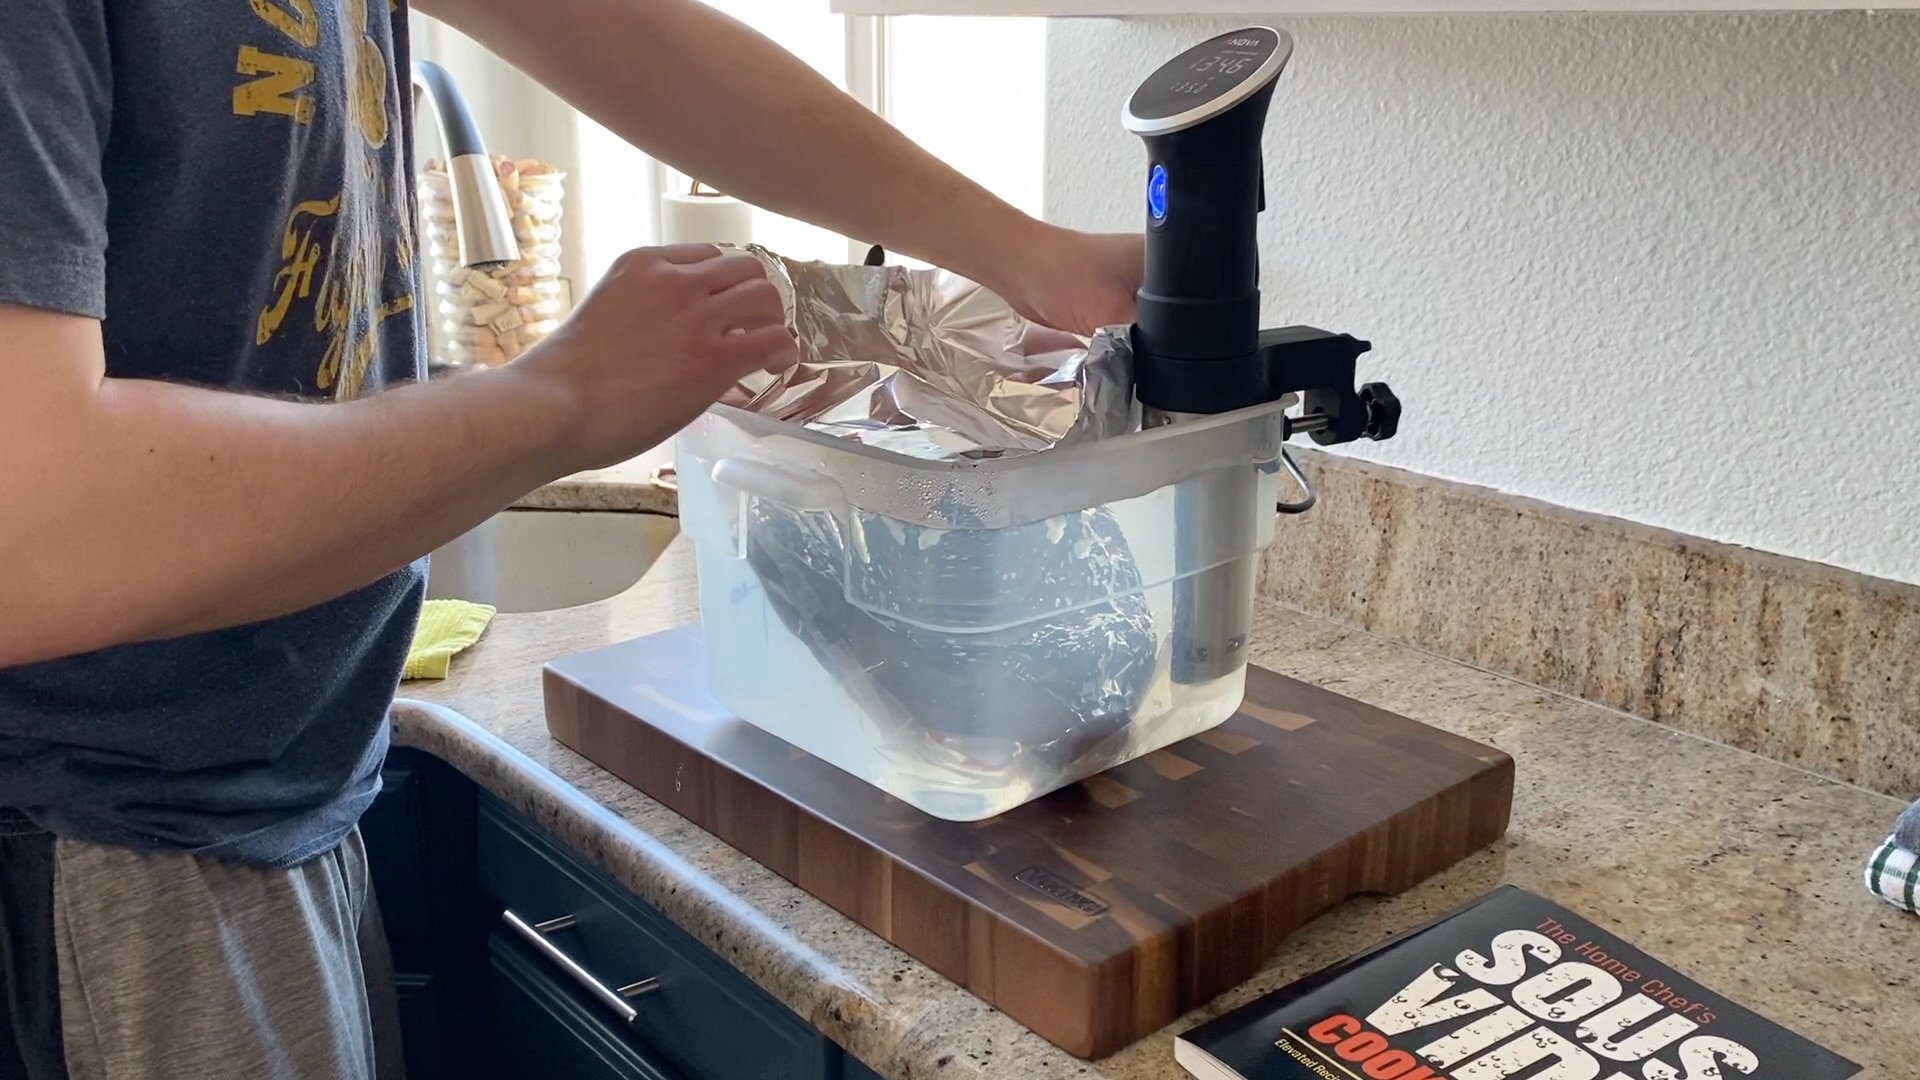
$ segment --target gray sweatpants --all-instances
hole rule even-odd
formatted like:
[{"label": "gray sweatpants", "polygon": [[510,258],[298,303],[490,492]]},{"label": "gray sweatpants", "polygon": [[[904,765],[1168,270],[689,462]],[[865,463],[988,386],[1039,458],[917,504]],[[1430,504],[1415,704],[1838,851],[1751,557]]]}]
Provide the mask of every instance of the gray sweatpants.
[{"label": "gray sweatpants", "polygon": [[[55,987],[13,971],[14,996],[57,993],[59,1038],[68,1080],[402,1080],[398,1025],[385,939],[371,891],[364,849],[357,831],[339,847],[294,869],[269,870],[174,854],[138,852],[46,837],[12,836],[8,844],[45,843],[48,889],[20,879],[38,859],[10,858],[0,868],[17,917],[35,894],[50,897]],[[14,1031],[22,1047],[33,1044],[35,1031]],[[6,1047],[0,1047],[0,1075],[8,1072]],[[14,1008],[15,1028],[30,1008]]]}]

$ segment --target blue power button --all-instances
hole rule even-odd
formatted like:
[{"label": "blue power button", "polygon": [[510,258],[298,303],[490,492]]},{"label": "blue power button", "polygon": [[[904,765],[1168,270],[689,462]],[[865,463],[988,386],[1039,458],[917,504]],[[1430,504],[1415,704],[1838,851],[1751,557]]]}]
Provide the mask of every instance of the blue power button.
[{"label": "blue power button", "polygon": [[1147,193],[1148,207],[1153,220],[1162,222],[1166,219],[1168,208],[1168,179],[1164,166],[1156,164],[1152,167]]}]

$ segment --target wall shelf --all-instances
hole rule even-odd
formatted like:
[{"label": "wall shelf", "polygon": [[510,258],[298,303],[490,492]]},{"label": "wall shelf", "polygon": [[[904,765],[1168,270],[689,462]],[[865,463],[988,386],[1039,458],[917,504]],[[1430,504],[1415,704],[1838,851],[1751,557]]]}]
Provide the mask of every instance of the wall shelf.
[{"label": "wall shelf", "polygon": [[829,0],[832,12],[857,15],[1075,16],[1084,17],[1199,14],[1325,15],[1332,14],[1615,13],[1696,14],[1718,12],[1861,11],[1920,11],[1920,0],[1895,0],[1869,5],[1852,0]]}]

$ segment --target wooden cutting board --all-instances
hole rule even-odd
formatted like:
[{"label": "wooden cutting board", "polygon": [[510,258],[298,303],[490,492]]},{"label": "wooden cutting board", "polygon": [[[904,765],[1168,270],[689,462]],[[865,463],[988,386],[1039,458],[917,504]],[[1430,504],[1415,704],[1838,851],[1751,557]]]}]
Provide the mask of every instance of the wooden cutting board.
[{"label": "wooden cutting board", "polygon": [[697,624],[551,662],[544,673],[548,726],[556,738],[1080,1058],[1105,1057],[1255,975],[1293,931],[1356,894],[1400,892],[1504,835],[1509,821],[1515,770],[1507,754],[1264,669],[1251,669],[1243,709],[1223,726],[981,823],[938,820],[726,713],[707,691],[705,644]]}]

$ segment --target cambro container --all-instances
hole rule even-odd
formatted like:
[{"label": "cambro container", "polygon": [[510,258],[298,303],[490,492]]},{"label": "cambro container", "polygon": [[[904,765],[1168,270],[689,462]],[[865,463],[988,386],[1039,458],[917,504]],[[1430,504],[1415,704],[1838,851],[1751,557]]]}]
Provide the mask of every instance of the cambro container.
[{"label": "cambro container", "polygon": [[886,452],[720,404],[676,438],[682,528],[695,544],[711,686],[718,701],[744,720],[933,815],[957,821],[985,818],[1224,722],[1242,702],[1256,560],[1273,541],[1285,421],[1280,402],[1033,454],[981,460],[933,461]]}]

